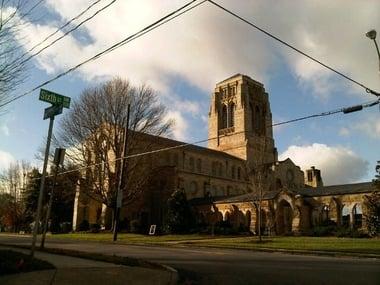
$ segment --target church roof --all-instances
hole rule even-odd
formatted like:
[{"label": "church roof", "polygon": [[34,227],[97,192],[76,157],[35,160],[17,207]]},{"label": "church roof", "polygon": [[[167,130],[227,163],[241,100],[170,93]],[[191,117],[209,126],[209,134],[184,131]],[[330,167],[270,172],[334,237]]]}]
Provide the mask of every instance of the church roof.
[{"label": "church roof", "polygon": [[[354,194],[369,193],[375,191],[376,189],[372,182],[366,182],[362,183],[348,184],[317,187],[307,187],[300,189],[292,189],[288,191],[301,195],[304,197],[309,197],[330,196],[339,195]],[[247,202],[258,201],[259,197],[257,193],[248,193],[243,195],[231,196],[198,198],[192,199],[191,202],[194,205],[208,204],[212,202],[221,204],[222,203],[232,203]],[[279,189],[279,190],[270,191],[263,194],[262,200],[272,200],[283,190]]]},{"label": "church roof", "polygon": [[156,136],[144,133],[139,133],[140,136],[143,136],[151,140],[156,142],[158,145],[162,144],[168,147],[174,147],[178,146],[178,149],[185,150],[200,152],[204,154],[217,155],[217,156],[237,160],[244,162],[244,160],[240,158],[221,151],[216,150],[196,145],[167,138],[159,136]]},{"label": "church roof", "polygon": [[375,188],[372,182],[366,182],[362,183],[348,184],[317,187],[310,187],[299,189],[292,189],[291,191],[306,197],[327,196],[335,195],[354,194],[367,193],[371,192],[375,190]]},{"label": "church roof", "polygon": [[[256,201],[260,198],[257,194],[253,193],[247,193],[241,195],[231,196],[213,197],[197,198],[191,199],[190,202],[193,206],[194,205],[208,204],[212,202],[215,203],[230,203],[249,202]],[[270,200],[275,198],[280,191],[281,190],[275,190],[277,191],[272,191],[265,193],[263,193],[263,197],[262,200]]]}]

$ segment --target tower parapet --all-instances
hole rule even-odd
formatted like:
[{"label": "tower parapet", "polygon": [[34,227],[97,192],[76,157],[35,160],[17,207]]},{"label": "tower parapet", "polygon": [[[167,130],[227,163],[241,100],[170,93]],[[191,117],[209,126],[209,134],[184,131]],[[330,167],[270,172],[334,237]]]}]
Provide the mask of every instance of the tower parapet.
[{"label": "tower parapet", "polygon": [[222,151],[246,160],[251,165],[274,162],[277,160],[277,151],[274,145],[272,126],[272,116],[268,96],[262,83],[256,81],[245,75],[237,74],[217,84],[212,95],[209,116],[209,139],[208,147],[215,150]]}]

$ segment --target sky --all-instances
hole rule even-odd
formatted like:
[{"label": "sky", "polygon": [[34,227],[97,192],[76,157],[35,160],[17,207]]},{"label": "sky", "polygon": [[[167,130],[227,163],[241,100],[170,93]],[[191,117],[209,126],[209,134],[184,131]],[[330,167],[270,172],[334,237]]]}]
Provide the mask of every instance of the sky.
[{"label": "sky", "polygon": [[[182,141],[191,142],[207,138],[207,122],[210,97],[216,83],[237,73],[245,74],[263,83],[269,96],[274,123],[308,115],[364,103],[377,99],[357,86],[277,42],[207,2],[153,31],[62,78],[43,87],[76,100],[84,89],[96,86],[117,76],[128,80],[135,85],[148,84],[156,91],[161,101],[168,109],[168,116],[176,121],[172,137]],[[215,0],[220,4],[231,10],[316,58],[332,66],[374,90],[380,91],[380,79],[379,64],[374,44],[364,34],[371,29],[377,29],[380,33],[380,1],[361,1],[339,0],[334,1],[290,0],[277,1],[271,0]],[[275,143],[281,160],[289,157],[304,170],[312,166],[321,169],[325,185],[370,181],[374,178],[376,161],[380,159],[380,108],[376,106],[359,112],[312,119],[274,128]],[[29,64],[27,80],[11,94],[17,96],[101,51],[183,5],[186,0],[118,0],[81,27],[35,57]],[[0,170],[6,168],[10,162],[17,160],[30,160],[39,167],[42,163],[35,159],[36,152],[44,144],[48,126],[48,120],[43,121],[43,110],[50,105],[39,100],[37,91],[7,106],[5,114],[0,115]],[[25,23],[18,38],[26,51],[87,7],[96,0],[44,0],[30,19],[24,18]],[[79,19],[82,20],[112,0],[102,0]],[[62,114],[56,118],[54,129],[58,129]],[[13,7],[7,7],[9,13]]]}]

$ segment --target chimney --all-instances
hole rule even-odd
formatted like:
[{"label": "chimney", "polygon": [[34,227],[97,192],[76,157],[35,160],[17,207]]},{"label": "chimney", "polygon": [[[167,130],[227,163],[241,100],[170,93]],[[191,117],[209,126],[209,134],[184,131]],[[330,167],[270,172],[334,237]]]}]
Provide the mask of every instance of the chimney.
[{"label": "chimney", "polygon": [[323,183],[321,175],[321,171],[313,166],[312,165],[310,169],[306,170],[305,175],[305,184],[314,188],[323,186]]}]

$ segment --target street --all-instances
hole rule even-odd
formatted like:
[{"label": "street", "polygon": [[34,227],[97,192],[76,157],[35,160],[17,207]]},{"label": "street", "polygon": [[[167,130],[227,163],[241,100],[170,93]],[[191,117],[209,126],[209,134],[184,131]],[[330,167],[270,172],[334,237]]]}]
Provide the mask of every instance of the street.
[{"label": "street", "polygon": [[[171,266],[188,276],[198,284],[380,284],[380,260],[342,257],[303,256],[279,253],[271,253],[241,250],[201,248],[186,248],[170,247],[123,245],[118,244],[76,241],[58,240],[47,239],[46,247],[50,247],[113,255],[126,256],[143,259]],[[0,235],[0,244],[8,244],[31,245],[31,237],[25,237],[5,235]]]}]

